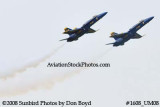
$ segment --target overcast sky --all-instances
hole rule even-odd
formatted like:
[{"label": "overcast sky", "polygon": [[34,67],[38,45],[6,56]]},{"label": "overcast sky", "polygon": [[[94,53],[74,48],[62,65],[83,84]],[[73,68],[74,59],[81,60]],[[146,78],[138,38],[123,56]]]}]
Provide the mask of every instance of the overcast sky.
[{"label": "overcast sky", "polygon": [[[160,88],[159,84],[160,78],[160,41],[160,27],[159,0],[131,0],[133,1],[125,0],[56,0],[1,0],[0,4],[0,78],[6,76],[11,75],[18,70],[24,67],[29,67],[16,75],[5,80],[4,79],[0,79],[0,97],[2,94],[1,100],[25,100],[23,101],[32,100],[36,101],[39,100],[62,100],[64,101],[69,100],[76,101],[80,100],[85,101],[92,101],[94,107],[108,105],[111,107],[119,106],[120,107],[124,107],[127,100],[160,100]],[[151,16],[156,16],[153,20],[141,29],[138,33],[146,36],[138,40],[131,40],[121,47],[113,48],[104,44],[112,42],[115,40],[109,37],[111,32],[115,32],[120,33],[125,32],[141,20]],[[69,36],[61,34],[63,33],[65,27],[73,28],[77,27],[81,27],[84,23],[95,15],[102,13],[103,12],[109,12],[106,16],[94,25],[92,28],[99,31],[93,34],[89,34],[85,35],[75,42],[69,43],[59,42],[60,39],[66,38]],[[95,61],[101,63],[110,63],[112,68],[93,68],[81,70],[81,72],[71,75],[78,69],[74,68],[47,68],[46,66],[48,62],[68,62],[91,61],[98,56],[105,52],[107,53],[102,58]],[[30,64],[34,63],[39,64],[35,67],[30,67]],[[41,61],[44,57],[45,61],[41,63],[37,63],[37,61]],[[50,54],[54,51],[54,54]]]}]

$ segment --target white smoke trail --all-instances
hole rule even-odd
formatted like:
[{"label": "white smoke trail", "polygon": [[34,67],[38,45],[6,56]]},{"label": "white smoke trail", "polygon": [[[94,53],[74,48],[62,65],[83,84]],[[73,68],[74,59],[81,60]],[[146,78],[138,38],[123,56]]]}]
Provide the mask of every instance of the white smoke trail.
[{"label": "white smoke trail", "polygon": [[112,47],[108,49],[96,57],[93,61],[96,61],[100,59],[109,53],[109,52],[114,48]]},{"label": "white smoke trail", "polygon": [[41,75],[41,73],[37,76],[36,74],[35,77],[31,77],[25,78],[26,77],[22,76],[22,74],[20,78],[16,78],[8,79],[4,84],[4,81],[0,81],[0,97],[7,97],[20,95],[25,94],[31,91],[36,91],[42,89],[51,89],[54,85],[55,84],[58,82],[62,82],[68,78],[73,77],[71,76],[75,75],[75,72],[68,72],[61,74],[57,74],[60,72],[57,72],[46,74]]},{"label": "white smoke trail", "polygon": [[7,80],[5,79],[13,77],[17,74],[25,71],[29,68],[34,68],[38,66],[38,65],[46,60],[55,54],[62,48],[64,48],[62,47],[66,44],[65,43],[61,45],[55,49],[50,53],[44,57],[32,63],[30,63],[26,65],[21,68],[15,69],[13,69],[11,73],[7,75],[1,76],[0,75],[0,79],[2,79]]},{"label": "white smoke trail", "polygon": [[[26,74],[22,75],[23,73],[16,76],[16,78],[10,78],[4,81],[0,81],[0,97],[8,97],[12,96],[21,95],[27,93],[31,91],[36,91],[40,89],[50,89],[58,82],[62,82],[67,79],[74,76],[82,71],[89,69],[90,68],[85,67],[79,68],[75,70],[68,72],[70,71],[66,71],[62,73],[61,73],[58,71],[53,71],[50,73],[43,72],[41,69],[41,68],[38,69],[42,71],[37,71],[38,67],[36,68],[37,72],[33,72],[35,68],[32,69],[28,72],[23,72]],[[104,56],[109,52],[110,52],[112,48],[110,48],[101,54],[93,60],[91,62],[96,61],[103,57]],[[34,75],[35,76],[30,76],[30,75]],[[30,74],[27,74],[28,73]]]}]

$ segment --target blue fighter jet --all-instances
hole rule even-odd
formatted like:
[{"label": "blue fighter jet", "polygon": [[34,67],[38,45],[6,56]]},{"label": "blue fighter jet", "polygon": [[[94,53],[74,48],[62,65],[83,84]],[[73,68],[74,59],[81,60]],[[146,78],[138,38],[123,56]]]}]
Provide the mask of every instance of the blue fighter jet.
[{"label": "blue fighter jet", "polygon": [[95,16],[84,24],[82,27],[73,29],[73,30],[69,28],[65,28],[64,30],[66,31],[62,33],[64,34],[68,34],[69,36],[69,38],[63,39],[59,41],[67,40],[67,42],[70,42],[78,40],[78,38],[84,35],[85,34],[91,33],[95,33],[97,31],[91,28],[90,27],[102,18],[108,13],[106,12],[103,13]]},{"label": "blue fighter jet", "polygon": [[123,44],[131,39],[138,39],[142,37],[141,35],[136,32],[139,30],[145,25],[151,21],[154,17],[149,17],[149,18],[142,20],[137,24],[130,29],[129,30],[128,32],[119,34],[114,32],[112,32],[110,37],[115,39],[115,42],[113,43],[105,44],[108,45],[113,45],[115,47],[123,45],[125,45]]}]

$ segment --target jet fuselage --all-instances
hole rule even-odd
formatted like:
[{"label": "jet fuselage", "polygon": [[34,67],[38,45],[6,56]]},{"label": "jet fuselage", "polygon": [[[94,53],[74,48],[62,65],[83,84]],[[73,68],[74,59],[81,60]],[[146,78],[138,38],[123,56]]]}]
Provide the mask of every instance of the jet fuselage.
[{"label": "jet fuselage", "polygon": [[83,36],[83,35],[88,33],[92,33],[97,32],[89,27],[93,26],[91,25],[93,25],[107,14],[107,12],[105,12],[101,14],[95,16],[84,24],[83,25],[82,27],[77,29],[71,30],[71,29],[64,32],[64,34],[69,34],[70,37],[66,39],[62,39],[64,40],[67,40],[67,42],[70,42],[78,40],[79,37]]},{"label": "jet fuselage", "polygon": [[154,17],[150,17],[146,19],[141,21],[134,26],[130,29],[129,30],[129,31],[125,33],[118,34],[114,33],[116,34],[111,34],[111,36],[110,37],[115,39],[116,40],[115,43],[110,43],[113,44],[113,46],[116,46],[125,45],[123,44],[131,39],[138,39],[142,37],[141,35],[137,34],[138,29],[139,30],[145,25],[151,21]]}]

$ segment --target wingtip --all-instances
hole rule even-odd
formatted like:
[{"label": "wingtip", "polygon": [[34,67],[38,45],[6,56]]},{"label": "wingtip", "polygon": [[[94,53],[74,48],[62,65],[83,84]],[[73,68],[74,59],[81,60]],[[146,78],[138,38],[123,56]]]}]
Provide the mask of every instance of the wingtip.
[{"label": "wingtip", "polygon": [[96,31],[96,32],[100,30],[99,29],[97,30]]},{"label": "wingtip", "polygon": [[148,35],[145,34],[141,37],[144,37]]}]

